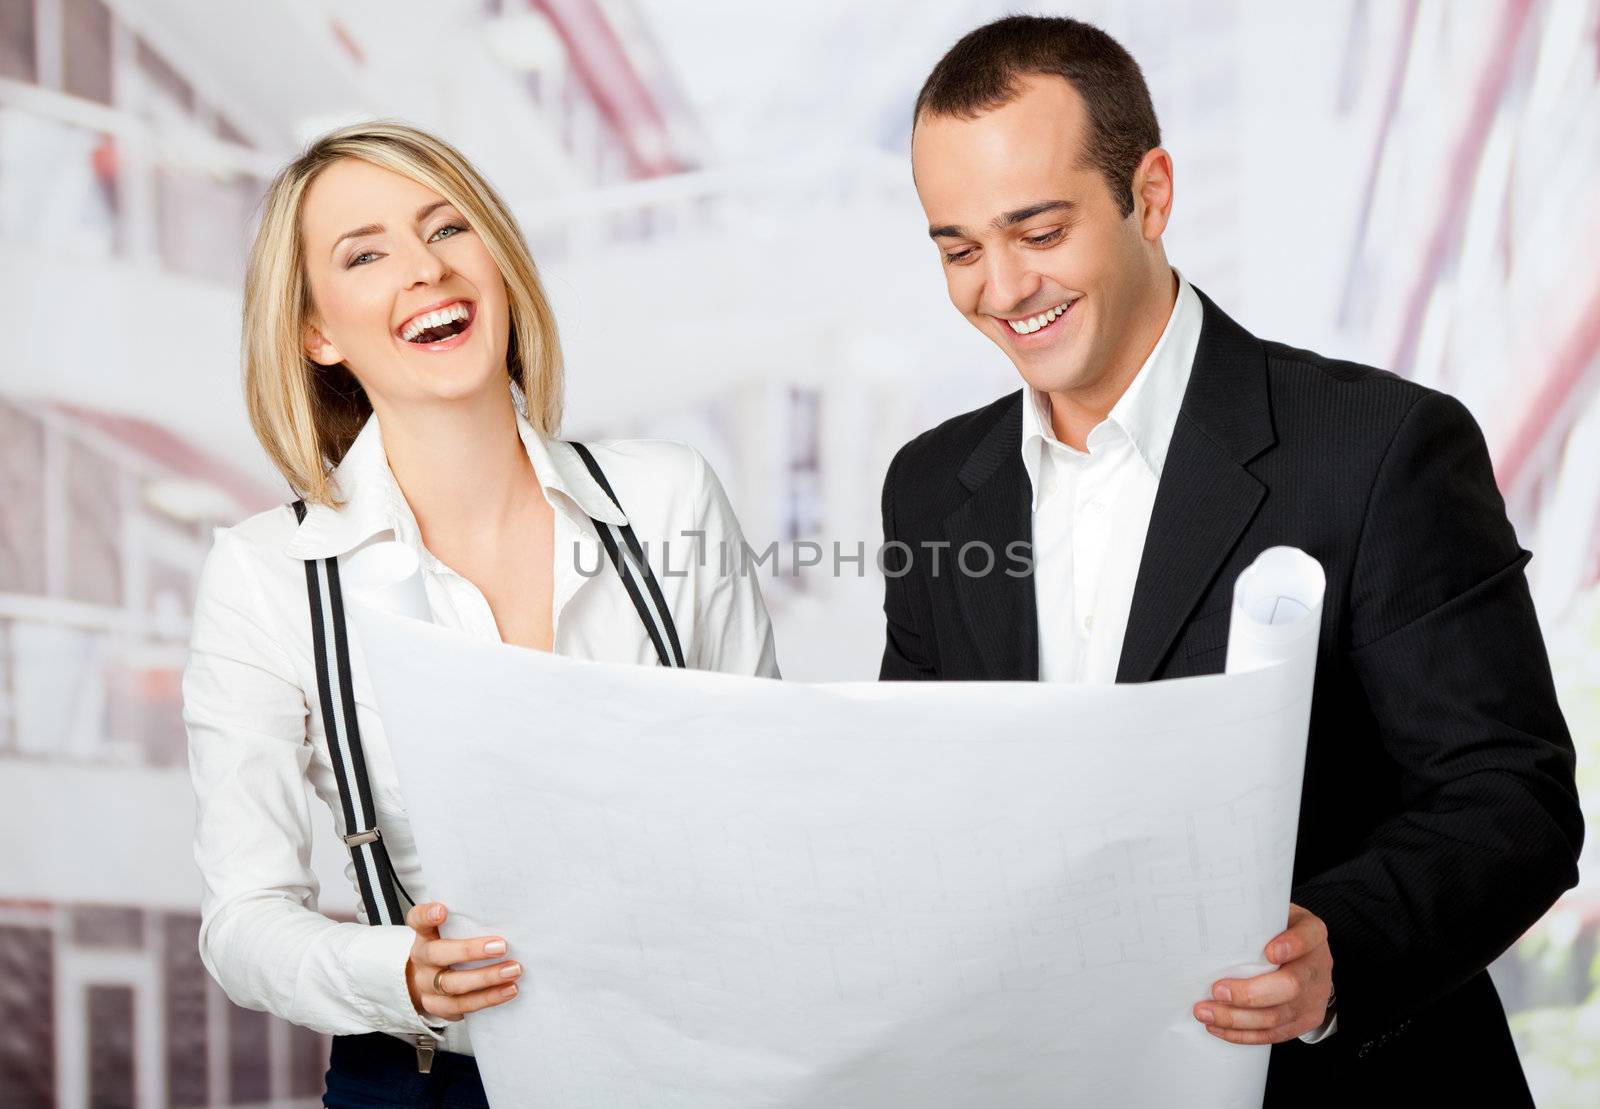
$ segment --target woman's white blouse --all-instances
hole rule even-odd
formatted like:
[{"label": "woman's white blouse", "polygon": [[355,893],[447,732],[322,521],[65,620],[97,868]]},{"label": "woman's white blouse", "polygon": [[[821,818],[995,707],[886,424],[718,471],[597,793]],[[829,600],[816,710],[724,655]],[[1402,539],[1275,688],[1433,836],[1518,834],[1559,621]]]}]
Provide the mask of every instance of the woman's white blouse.
[{"label": "woman's white blouse", "polygon": [[[434,1034],[445,1050],[470,1052],[463,1022],[426,1024],[410,1003],[404,970],[414,934],[407,927],[333,921],[316,910],[319,888],[310,865],[312,828],[308,784],[344,830],[318,702],[303,560],[350,554],[370,542],[394,538],[418,550],[434,622],[494,643],[501,637],[481,591],[423,549],[414,517],[388,466],[376,417],[370,419],[333,475],[344,509],[311,506],[302,525],[287,504],[218,531],[200,579],[183,695],[191,771],[198,802],[195,854],[204,883],[199,947],[205,964],[233,1001],[324,1033]],[[519,414],[519,432],[545,496],[555,509],[554,650],[575,658],[659,665],[651,642],[589,519],[632,523],[664,592],[691,668],[778,677],[772,633],[755,574],[721,573],[742,565],[740,528],[721,486],[701,455],[686,445],[664,441],[610,441],[590,446],[627,516],[617,510],[567,443],[541,438]],[[352,683],[361,737],[383,837],[400,881],[419,902],[430,899],[359,645],[351,636]],[[449,757],[450,736],[439,736],[440,757]]]}]

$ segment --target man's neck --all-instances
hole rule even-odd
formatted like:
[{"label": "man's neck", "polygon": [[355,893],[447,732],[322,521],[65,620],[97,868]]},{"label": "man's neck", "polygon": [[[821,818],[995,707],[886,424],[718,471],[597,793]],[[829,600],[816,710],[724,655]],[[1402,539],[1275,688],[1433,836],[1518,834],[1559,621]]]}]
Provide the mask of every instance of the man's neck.
[{"label": "man's neck", "polygon": [[1110,360],[1110,371],[1076,389],[1048,393],[1051,428],[1059,442],[1080,451],[1086,450],[1089,433],[1108,417],[1111,411],[1132,384],[1160,340],[1174,311],[1180,284],[1178,274],[1167,266],[1168,283],[1153,282],[1147,305],[1135,313],[1136,325]]}]

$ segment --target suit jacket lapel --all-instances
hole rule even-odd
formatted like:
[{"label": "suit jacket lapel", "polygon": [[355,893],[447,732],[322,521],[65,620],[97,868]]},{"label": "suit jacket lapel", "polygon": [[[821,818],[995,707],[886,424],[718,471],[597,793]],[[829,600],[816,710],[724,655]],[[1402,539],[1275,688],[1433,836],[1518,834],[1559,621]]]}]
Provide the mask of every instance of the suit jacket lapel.
[{"label": "suit jacket lapel", "polygon": [[1264,349],[1260,343],[1201,294],[1204,318],[1194,363],[1160,481],[1135,586],[1116,679],[1121,682],[1152,680],[1188,617],[1233,550],[1266,495],[1264,486],[1246,470],[1246,464],[1276,442],[1270,412]]},{"label": "suit jacket lapel", "polygon": [[[1038,675],[1037,629],[1033,577],[1008,575],[1007,545],[1017,541],[1031,542],[1031,489],[1021,457],[1021,393],[1014,405],[1010,405],[964,463],[957,477],[973,494],[944,520],[944,532],[952,547],[942,553],[939,571],[952,577],[962,615],[977,646],[987,677],[997,680],[1036,680]],[[957,560],[962,546],[975,541],[987,544],[995,559],[990,572],[980,575],[963,573]],[[975,556],[968,563],[980,570],[987,558]]]}]

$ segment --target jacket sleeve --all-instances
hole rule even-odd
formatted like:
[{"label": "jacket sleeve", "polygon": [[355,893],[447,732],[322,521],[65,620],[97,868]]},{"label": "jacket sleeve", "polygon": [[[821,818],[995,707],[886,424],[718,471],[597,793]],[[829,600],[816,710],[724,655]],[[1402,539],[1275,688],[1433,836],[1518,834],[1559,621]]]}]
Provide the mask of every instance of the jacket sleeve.
[{"label": "jacket sleeve", "polygon": [[917,585],[915,569],[910,548],[900,535],[895,514],[896,473],[904,451],[891,460],[884,482],[881,501],[884,544],[880,558],[885,582],[886,644],[880,668],[879,680],[937,680],[939,676],[932,643],[918,626],[914,603],[914,591]]},{"label": "jacket sleeve", "polygon": [[312,829],[307,774],[312,749],[307,734],[307,703],[295,670],[272,625],[260,586],[231,534],[219,531],[199,581],[190,652],[182,681],[191,775],[197,799],[195,857],[203,880],[199,948],[207,968],[233,1002],[323,1033],[347,1034],[377,1031],[411,1034],[431,1032],[411,1005],[404,972],[414,933],[408,927],[337,922],[317,912],[318,883],[311,866]]},{"label": "jacket sleeve", "polygon": [[1351,580],[1349,658],[1379,728],[1378,740],[1401,773],[1402,811],[1373,830],[1356,855],[1296,887],[1292,899],[1326,921],[1342,1030],[1365,1041],[1393,1029],[1422,1007],[1481,971],[1523,933],[1575,881],[1583,828],[1574,779],[1574,750],[1559,705],[1524,572],[1528,558],[1508,522],[1481,433],[1465,408],[1448,396],[1430,392],[1413,406],[1392,440],[1372,487]]}]

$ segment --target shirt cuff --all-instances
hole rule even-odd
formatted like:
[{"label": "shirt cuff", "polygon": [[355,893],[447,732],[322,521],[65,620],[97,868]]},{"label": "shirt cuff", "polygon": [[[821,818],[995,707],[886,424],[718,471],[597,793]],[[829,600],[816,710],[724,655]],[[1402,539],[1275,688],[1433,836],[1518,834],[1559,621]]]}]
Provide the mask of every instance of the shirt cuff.
[{"label": "shirt cuff", "polygon": [[1338,1014],[1336,1009],[1326,1017],[1321,1026],[1301,1035],[1299,1039],[1303,1042],[1313,1044],[1332,1036],[1338,1030]]},{"label": "shirt cuff", "polygon": [[413,1007],[406,981],[406,969],[415,933],[410,927],[397,925],[362,926],[362,931],[348,949],[346,962],[351,993],[368,1013],[374,1031],[411,1036],[426,1035],[442,1041],[448,1023],[441,1019],[423,1016]]}]

